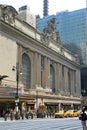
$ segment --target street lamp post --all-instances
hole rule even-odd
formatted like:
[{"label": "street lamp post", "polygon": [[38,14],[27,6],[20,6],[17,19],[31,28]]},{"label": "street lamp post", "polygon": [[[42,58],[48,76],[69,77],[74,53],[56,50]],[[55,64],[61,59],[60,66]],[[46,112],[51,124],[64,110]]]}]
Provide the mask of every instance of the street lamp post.
[{"label": "street lamp post", "polygon": [[86,94],[86,90],[84,88],[82,91],[82,105],[84,108],[85,102],[85,100],[84,102]]},{"label": "street lamp post", "polygon": [[15,71],[16,69],[16,81],[17,85],[16,83],[16,88],[15,101],[15,105],[16,115],[16,119],[18,119],[18,115],[19,105],[18,107],[19,99],[19,95],[18,91],[19,81],[19,63],[17,63],[15,68],[15,66],[13,66],[12,70]]},{"label": "street lamp post", "polygon": [[16,66],[16,82],[17,80],[16,92],[15,100],[16,106],[16,112],[18,112],[18,108],[19,98],[18,90],[19,80],[19,73],[18,66]]}]

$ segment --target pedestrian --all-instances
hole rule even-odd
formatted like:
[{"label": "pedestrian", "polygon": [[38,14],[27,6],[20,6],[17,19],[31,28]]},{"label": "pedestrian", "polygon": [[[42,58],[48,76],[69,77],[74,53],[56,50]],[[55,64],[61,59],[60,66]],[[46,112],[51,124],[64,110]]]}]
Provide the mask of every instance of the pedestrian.
[{"label": "pedestrian", "polygon": [[13,109],[10,109],[10,119],[13,120],[14,114],[14,113]]},{"label": "pedestrian", "polygon": [[86,124],[87,116],[84,109],[83,108],[81,115],[81,122],[83,129],[84,130],[86,130]]},{"label": "pedestrian", "polygon": [[10,112],[8,108],[7,108],[4,115],[4,120],[6,121],[9,116]]}]

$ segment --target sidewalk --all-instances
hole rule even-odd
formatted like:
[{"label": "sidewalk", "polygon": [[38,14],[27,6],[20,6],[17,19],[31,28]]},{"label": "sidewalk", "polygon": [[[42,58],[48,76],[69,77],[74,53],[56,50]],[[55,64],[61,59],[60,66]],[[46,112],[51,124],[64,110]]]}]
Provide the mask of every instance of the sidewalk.
[{"label": "sidewalk", "polygon": [[0,117],[0,122],[13,121],[17,121],[30,120],[35,120],[39,119],[37,120],[48,119],[56,119],[54,117],[50,117],[40,118],[34,117],[33,119],[31,118],[27,119],[25,118],[23,119],[21,118],[17,120],[15,119],[11,120],[9,116],[6,121],[5,121],[4,117]]}]

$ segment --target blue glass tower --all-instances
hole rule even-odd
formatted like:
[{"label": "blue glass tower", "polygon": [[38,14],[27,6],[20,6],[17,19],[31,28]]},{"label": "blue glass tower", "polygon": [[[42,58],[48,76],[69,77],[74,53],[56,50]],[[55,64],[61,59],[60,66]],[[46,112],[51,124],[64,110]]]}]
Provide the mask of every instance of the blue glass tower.
[{"label": "blue glass tower", "polygon": [[61,43],[74,54],[77,55],[75,54],[79,55],[81,64],[86,64],[87,66],[87,23],[86,25],[87,21],[86,15],[87,17],[87,12],[86,8],[82,8],[84,9],[81,9],[73,11],[70,12],[66,10],[67,11],[64,11],[60,12],[55,14],[57,15],[52,15],[39,20],[38,22],[37,20],[37,27],[40,31],[44,31],[42,30],[47,26],[47,22],[51,20],[49,19],[56,18],[57,23],[56,32],[59,32]]}]

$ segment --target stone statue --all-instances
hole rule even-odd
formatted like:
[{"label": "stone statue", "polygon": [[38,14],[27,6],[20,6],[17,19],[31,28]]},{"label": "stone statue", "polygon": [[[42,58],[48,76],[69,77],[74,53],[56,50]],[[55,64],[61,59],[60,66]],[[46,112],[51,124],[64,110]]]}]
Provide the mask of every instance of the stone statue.
[{"label": "stone statue", "polygon": [[60,40],[59,33],[55,31],[56,29],[56,20],[57,19],[53,18],[49,21],[48,20],[47,27],[48,28],[44,28],[43,31],[44,35],[44,39],[43,40],[45,39],[45,42],[47,38],[50,37],[55,41],[59,43],[60,45]]},{"label": "stone statue", "polygon": [[50,21],[49,20],[47,24],[48,24],[47,28],[44,28],[43,31],[44,33],[51,34],[55,31],[56,27],[56,19],[54,18],[52,19]]},{"label": "stone statue", "polygon": [[8,22],[9,24],[13,24],[15,21],[15,16],[18,14],[16,10],[14,10],[16,9],[11,6],[5,5],[0,5],[0,17],[4,19],[4,21]]}]

